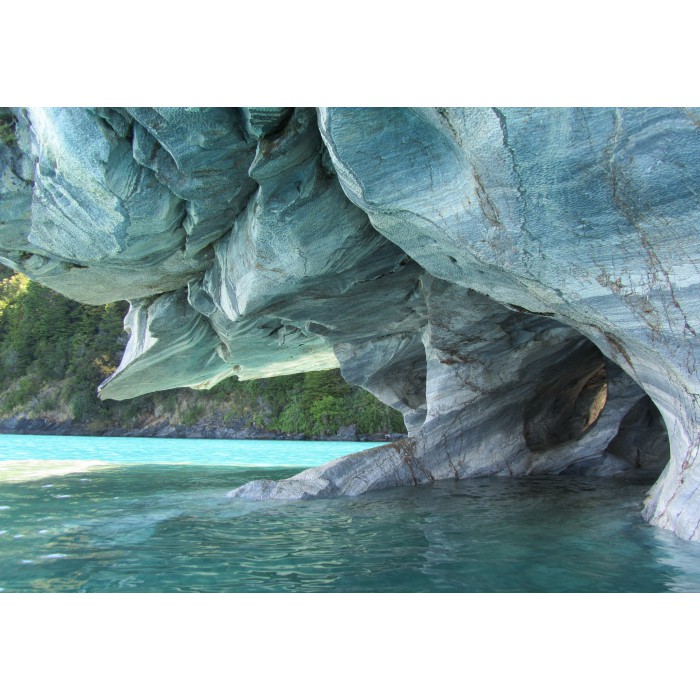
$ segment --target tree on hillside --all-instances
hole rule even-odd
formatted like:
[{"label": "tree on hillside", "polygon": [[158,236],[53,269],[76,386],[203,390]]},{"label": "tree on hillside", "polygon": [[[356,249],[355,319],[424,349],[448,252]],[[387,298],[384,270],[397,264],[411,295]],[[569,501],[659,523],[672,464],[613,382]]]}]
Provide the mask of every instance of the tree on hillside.
[{"label": "tree on hillside", "polygon": [[157,403],[169,415],[190,425],[209,412],[216,412],[230,420],[245,418],[246,422],[260,427],[308,435],[334,435],[340,427],[355,423],[360,432],[370,433],[403,431],[403,423],[399,413],[383,405],[366,391],[347,385],[338,370],[283,376],[243,382],[232,376],[205,393],[186,389],[163,392],[122,402],[101,402],[96,395],[97,385],[115,370],[119,364],[127,339],[121,323],[128,306],[125,301],[99,306],[82,305],[30,280],[21,274],[0,266],[0,412],[7,414],[31,404],[40,391],[52,389],[55,398],[74,419],[82,422],[99,421],[132,427],[140,419],[151,417]]}]

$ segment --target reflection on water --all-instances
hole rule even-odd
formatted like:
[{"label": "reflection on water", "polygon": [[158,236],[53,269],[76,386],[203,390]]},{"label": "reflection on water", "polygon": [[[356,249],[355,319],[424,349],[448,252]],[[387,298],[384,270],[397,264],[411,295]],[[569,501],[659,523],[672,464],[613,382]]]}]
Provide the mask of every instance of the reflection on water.
[{"label": "reflection on water", "polygon": [[[100,463],[73,473],[57,467],[41,479],[0,481],[0,587],[6,591],[624,591],[700,591],[700,547],[646,525],[638,514],[650,482],[569,476],[471,480],[381,491],[358,497],[311,501],[256,503],[227,499],[226,492],[252,478],[283,478],[299,471],[299,467],[239,468],[229,464],[172,464],[157,454],[150,463]],[[265,463],[284,463],[286,443],[266,443]],[[154,450],[165,440],[150,440]],[[245,463],[255,460],[247,453]]]}]

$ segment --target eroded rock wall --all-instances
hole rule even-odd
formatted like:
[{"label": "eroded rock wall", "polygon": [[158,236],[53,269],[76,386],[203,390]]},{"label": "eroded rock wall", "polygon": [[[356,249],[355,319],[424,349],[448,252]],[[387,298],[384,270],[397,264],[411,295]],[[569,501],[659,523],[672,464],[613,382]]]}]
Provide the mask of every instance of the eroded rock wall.
[{"label": "eroded rock wall", "polygon": [[[0,260],[64,294],[91,303],[129,298],[131,339],[121,367],[99,390],[104,398],[124,398],[171,386],[205,387],[232,373],[243,379],[339,366],[345,376],[403,412],[410,436],[406,442],[340,460],[282,483],[249,485],[238,493],[250,497],[308,497],[438,479],[594,468],[606,473],[664,459],[663,432],[646,395],[659,410],[670,441],[670,460],[644,508],[647,519],[686,538],[700,539],[698,372],[700,165],[700,111],[683,109],[245,109],[126,109],[12,110],[15,140],[0,146]],[[655,441],[642,441],[644,423],[654,426]],[[655,458],[639,457],[637,441]]]}]

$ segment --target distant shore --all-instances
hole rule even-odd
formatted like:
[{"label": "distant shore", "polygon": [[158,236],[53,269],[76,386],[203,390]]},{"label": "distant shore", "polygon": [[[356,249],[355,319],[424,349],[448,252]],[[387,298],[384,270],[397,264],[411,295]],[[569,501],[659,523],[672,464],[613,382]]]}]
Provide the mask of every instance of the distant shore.
[{"label": "distant shore", "polygon": [[24,416],[0,419],[0,434],[57,435],[120,437],[231,439],[334,441],[380,442],[393,441],[405,437],[405,434],[393,433],[360,434],[351,424],[342,428],[334,435],[305,435],[301,433],[286,433],[268,430],[254,426],[239,425],[227,426],[209,421],[205,423],[186,426],[175,424],[166,421],[154,422],[141,427],[127,428],[97,423],[83,423],[71,420],[61,421],[51,421],[44,418],[31,418]]}]

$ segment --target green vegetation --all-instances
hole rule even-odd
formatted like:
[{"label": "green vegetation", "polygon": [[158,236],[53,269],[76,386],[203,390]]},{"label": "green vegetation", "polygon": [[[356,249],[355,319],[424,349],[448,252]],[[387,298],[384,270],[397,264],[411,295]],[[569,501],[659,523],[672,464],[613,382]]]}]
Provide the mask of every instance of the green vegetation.
[{"label": "green vegetation", "polygon": [[122,327],[122,319],[128,309],[125,301],[98,307],[81,305],[0,266],[0,419],[18,415],[55,421],[72,419],[96,431],[114,427],[133,428],[165,421],[175,425],[238,425],[305,435],[334,435],[342,427],[354,423],[359,433],[403,432],[405,428],[400,413],[385,406],[367,392],[344,382],[338,370],[334,370],[240,382],[234,377],[224,380],[207,392],[182,389],[157,393],[123,402],[101,401],[96,396],[96,386],[114,371],[120,361],[127,339]]},{"label": "green vegetation", "polygon": [[0,415],[9,415],[18,410],[32,417],[53,411],[57,420],[71,418],[81,422],[99,420],[108,421],[113,417],[108,407],[97,398],[94,388],[118,366],[126,340],[122,327],[122,319],[128,305],[122,302],[101,307],[83,306],[4,268],[0,285]]},{"label": "green vegetation", "polygon": [[0,142],[7,146],[13,146],[16,142],[14,118],[10,112],[4,109],[0,109]]}]

